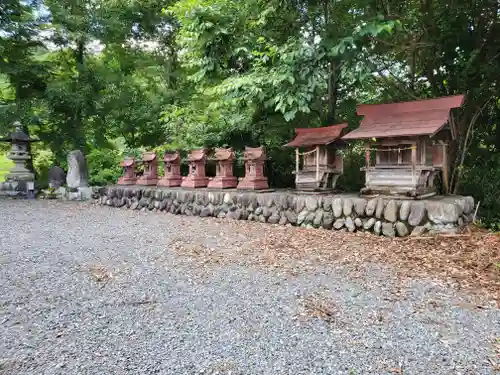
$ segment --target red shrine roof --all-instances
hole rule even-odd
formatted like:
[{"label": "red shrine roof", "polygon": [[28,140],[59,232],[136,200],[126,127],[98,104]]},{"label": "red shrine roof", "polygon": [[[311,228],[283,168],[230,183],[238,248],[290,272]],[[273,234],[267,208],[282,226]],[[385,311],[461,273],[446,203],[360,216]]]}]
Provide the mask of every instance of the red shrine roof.
[{"label": "red shrine roof", "polygon": [[164,161],[167,162],[171,163],[176,162],[180,159],[180,155],[179,152],[176,152],[172,153],[165,153],[164,156]]},{"label": "red shrine roof", "polygon": [[234,158],[235,154],[234,153],[232,149],[233,148],[215,148],[214,156],[216,160],[222,161],[235,159]]},{"label": "red shrine roof", "polygon": [[265,151],[263,147],[258,147],[254,148],[250,147],[245,147],[244,158],[244,160],[264,160],[266,156]]},{"label": "red shrine roof", "polygon": [[135,159],[133,158],[128,158],[124,160],[120,163],[121,168],[122,167],[128,167],[132,166],[135,162]]},{"label": "red shrine roof", "polygon": [[296,128],[295,131],[296,134],[294,139],[290,142],[285,145],[285,147],[293,147],[325,145],[332,143],[340,137],[343,130],[347,127],[347,123],[339,124],[325,127],[315,128]]},{"label": "red shrine roof", "polygon": [[197,161],[201,161],[205,159],[206,157],[206,150],[204,149],[200,149],[196,150],[192,150],[189,154],[188,157],[188,161],[192,162]]},{"label": "red shrine roof", "polygon": [[409,102],[385,104],[359,105],[357,108],[357,113],[364,116],[359,127],[341,138],[344,140],[412,136],[427,135],[432,136],[444,127],[448,122],[451,109],[460,107],[463,103],[464,95],[458,95],[456,96],[445,97],[434,99],[428,99]]}]

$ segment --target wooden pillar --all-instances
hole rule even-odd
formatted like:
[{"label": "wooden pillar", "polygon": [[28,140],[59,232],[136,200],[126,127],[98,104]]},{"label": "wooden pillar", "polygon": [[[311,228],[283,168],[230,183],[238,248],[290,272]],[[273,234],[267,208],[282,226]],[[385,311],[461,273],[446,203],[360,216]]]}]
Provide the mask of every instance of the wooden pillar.
[{"label": "wooden pillar", "polygon": [[299,173],[299,168],[300,162],[299,153],[299,149],[300,148],[296,147],[295,152],[295,164],[296,162],[295,171],[295,181],[297,184]]},{"label": "wooden pillar", "polygon": [[412,169],[412,184],[416,186],[416,172],[417,154],[417,148],[416,143],[415,143],[411,145],[411,151]]},{"label": "wooden pillar", "polygon": [[427,164],[426,159],[426,152],[427,144],[425,139],[422,139],[420,144],[421,154],[421,158],[420,164],[425,165]]},{"label": "wooden pillar", "polygon": [[444,190],[445,194],[449,194],[449,186],[448,165],[447,145],[443,141],[442,146],[442,153],[443,151],[442,159],[443,179]]},{"label": "wooden pillar", "polygon": [[367,169],[370,167],[370,145],[371,144],[367,143],[365,145],[365,165]]},{"label": "wooden pillar", "polygon": [[315,152],[316,158],[316,181],[319,182],[319,150],[320,150],[319,146],[316,146],[316,154]]}]

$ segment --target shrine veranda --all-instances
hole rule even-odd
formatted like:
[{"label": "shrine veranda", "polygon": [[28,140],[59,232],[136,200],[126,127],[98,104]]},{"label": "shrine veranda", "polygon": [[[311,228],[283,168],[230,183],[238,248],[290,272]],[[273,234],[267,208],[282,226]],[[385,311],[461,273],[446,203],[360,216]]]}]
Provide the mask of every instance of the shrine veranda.
[{"label": "shrine veranda", "polygon": [[294,190],[262,191],[248,191],[232,189],[182,188],[113,185],[107,187],[93,188],[92,201],[97,204],[125,209],[149,211],[182,215],[256,221],[264,223],[350,231],[366,231],[391,237],[418,236],[428,233],[455,233],[473,220],[475,208],[474,199],[469,196],[437,196],[422,200],[398,199],[391,197],[364,198],[356,194],[318,194],[302,193]]}]

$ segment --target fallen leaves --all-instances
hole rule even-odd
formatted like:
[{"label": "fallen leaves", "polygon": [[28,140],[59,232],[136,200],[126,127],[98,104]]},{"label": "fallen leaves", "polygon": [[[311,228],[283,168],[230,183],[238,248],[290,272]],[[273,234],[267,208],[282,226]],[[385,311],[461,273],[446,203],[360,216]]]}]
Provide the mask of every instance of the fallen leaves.
[{"label": "fallen leaves", "polygon": [[110,280],[113,276],[111,272],[107,270],[107,268],[101,265],[92,265],[89,269],[90,274],[94,280],[100,283],[101,282],[106,282]]},{"label": "fallen leaves", "polygon": [[340,316],[341,312],[331,299],[317,295],[312,295],[302,299],[301,301],[304,312],[300,315],[303,317],[312,317],[321,319],[328,323],[335,324],[333,325],[338,326],[340,322]]},{"label": "fallen leaves", "polygon": [[[169,248],[182,256],[206,265],[232,263],[254,267],[266,267],[278,272],[296,275],[306,272],[314,272],[320,267],[346,266],[360,278],[364,278],[363,267],[367,264],[380,264],[391,267],[393,273],[399,279],[419,277],[427,277],[440,280],[459,289],[484,295],[493,299],[500,303],[500,268],[496,266],[500,261],[500,236],[475,230],[466,236],[429,238],[424,241],[414,240],[409,238],[392,239],[363,232],[349,233],[340,231],[316,230],[294,227],[287,227],[244,221],[211,221],[197,221],[198,229],[194,232],[203,234],[198,240],[185,241],[188,236],[180,237],[171,242]],[[217,227],[217,242],[209,245],[197,242],[205,233],[212,232]]]}]

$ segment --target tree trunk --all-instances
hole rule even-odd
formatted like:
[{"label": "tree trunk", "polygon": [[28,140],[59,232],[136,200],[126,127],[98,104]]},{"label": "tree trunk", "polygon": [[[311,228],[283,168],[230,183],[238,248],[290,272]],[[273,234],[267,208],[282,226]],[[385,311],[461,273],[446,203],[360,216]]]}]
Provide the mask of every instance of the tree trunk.
[{"label": "tree trunk", "polygon": [[337,108],[338,96],[338,71],[337,67],[336,62],[332,60],[329,64],[328,92],[328,109],[326,121],[327,121],[327,125],[331,125],[336,123]]},{"label": "tree trunk", "polygon": [[[76,106],[72,125],[73,135],[73,148],[81,150],[85,154],[87,150],[83,126],[83,109],[81,103],[77,106]],[[84,58],[85,42],[81,39],[77,41],[77,48],[75,52],[76,68],[78,73],[76,83],[75,81],[76,86],[75,89],[78,90],[78,87],[82,79],[84,72]]]}]

